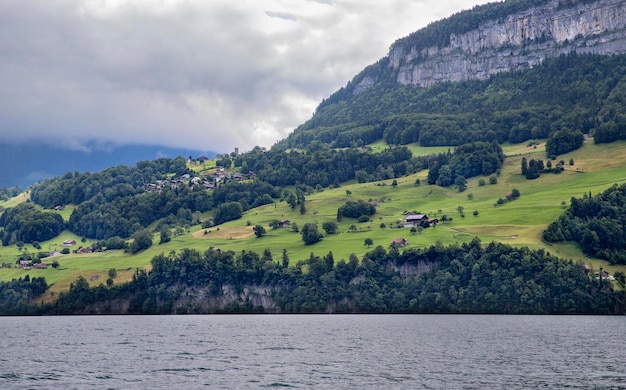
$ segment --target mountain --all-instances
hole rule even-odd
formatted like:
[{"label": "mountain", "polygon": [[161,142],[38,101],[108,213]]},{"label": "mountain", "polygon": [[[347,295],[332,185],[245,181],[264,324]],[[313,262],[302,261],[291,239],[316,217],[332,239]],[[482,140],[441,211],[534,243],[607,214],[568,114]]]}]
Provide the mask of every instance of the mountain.
[{"label": "mountain", "polygon": [[[441,82],[488,78],[492,75],[506,71],[524,70],[540,64],[546,59],[573,52],[580,54],[626,54],[626,3],[619,0],[602,0],[598,1],[577,1],[517,2],[509,1],[501,4],[482,6],[434,24],[394,43],[388,53],[388,70],[395,78],[398,84],[407,85],[429,86]],[[354,87],[356,93],[376,80],[375,76],[365,75]],[[428,39],[433,30],[447,39],[438,43]],[[446,26],[453,31],[445,31]]]},{"label": "mountain", "polygon": [[0,144],[0,188],[19,186],[23,188],[43,179],[62,175],[68,171],[89,172],[96,172],[116,165],[135,165],[138,161],[151,160],[162,157],[192,156],[197,157],[204,155],[211,158],[216,154],[212,152],[173,148],[160,146],[136,145],[129,145],[103,149],[93,148],[88,151],[67,150],[63,148],[42,143],[32,142],[32,143],[16,145],[10,144]]},{"label": "mountain", "polygon": [[[586,133],[594,132],[604,124],[611,136],[595,138],[607,141],[626,137],[623,118],[611,113],[613,105],[623,103],[622,95],[626,85],[623,66],[626,49],[626,3],[618,0],[576,0],[544,1],[511,0],[484,5],[450,16],[393,43],[387,56],[367,67],[342,88],[320,104],[312,118],[298,128],[286,139],[277,144],[278,148],[303,147],[315,140],[337,147],[373,142],[382,138],[389,143],[400,144],[419,142],[424,146],[453,145],[479,140],[492,130],[500,142],[510,141],[518,142],[547,136],[549,132],[563,128],[576,128]],[[450,128],[457,133],[471,133],[450,135]]]}]

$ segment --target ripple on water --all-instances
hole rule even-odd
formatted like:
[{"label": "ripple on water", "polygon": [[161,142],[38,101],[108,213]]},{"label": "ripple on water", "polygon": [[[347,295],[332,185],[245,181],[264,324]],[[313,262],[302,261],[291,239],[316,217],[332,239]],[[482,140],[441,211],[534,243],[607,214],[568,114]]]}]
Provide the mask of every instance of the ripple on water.
[{"label": "ripple on water", "polygon": [[[185,384],[186,388],[212,387],[219,388],[330,388],[334,389],[495,388],[589,388],[626,389],[626,366],[621,347],[604,341],[620,340],[626,331],[626,322],[620,317],[475,316],[192,316],[144,317],[140,316],[90,317],[13,317],[0,319],[3,330],[3,348],[0,363],[0,389],[43,388],[171,388],[175,380]],[[39,334],[43,328],[59,337],[23,338],[24,334]]]}]

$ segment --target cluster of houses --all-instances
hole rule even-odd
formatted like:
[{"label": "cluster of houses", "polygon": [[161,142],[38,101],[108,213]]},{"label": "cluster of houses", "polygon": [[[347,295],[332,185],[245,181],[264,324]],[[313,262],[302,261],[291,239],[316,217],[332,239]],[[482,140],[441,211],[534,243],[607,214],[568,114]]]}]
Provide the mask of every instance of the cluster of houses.
[{"label": "cluster of houses", "polygon": [[237,181],[241,181],[245,179],[252,179],[256,178],[255,172],[249,172],[246,174],[236,173],[232,174],[224,169],[222,166],[213,172],[212,174],[192,177],[190,174],[185,174],[179,177],[165,180],[157,180],[156,183],[150,183],[144,184],[144,190],[149,193],[156,192],[160,192],[164,187],[175,188],[182,186],[187,186],[191,187],[197,185],[201,185],[207,190],[212,190],[220,183],[229,182],[233,180]]},{"label": "cluster of houses", "polygon": [[[93,248],[91,246],[87,247],[82,247],[82,246],[77,249],[75,249],[72,253],[80,254],[91,253],[93,252]],[[76,241],[72,239],[68,240],[66,240],[61,244],[65,247],[68,247],[76,245]]]},{"label": "cluster of houses", "polygon": [[32,269],[47,269],[49,265],[42,263],[37,263],[33,264],[32,261],[26,260],[20,260],[18,264],[19,268],[27,270]]}]

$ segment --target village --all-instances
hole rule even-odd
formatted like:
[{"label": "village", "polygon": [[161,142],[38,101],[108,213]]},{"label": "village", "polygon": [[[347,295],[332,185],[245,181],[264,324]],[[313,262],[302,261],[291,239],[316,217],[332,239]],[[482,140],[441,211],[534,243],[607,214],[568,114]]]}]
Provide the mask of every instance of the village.
[{"label": "village", "polygon": [[[207,190],[212,190],[221,183],[226,183],[232,181],[252,180],[256,178],[256,173],[250,172],[243,174],[238,172],[234,173],[229,172],[223,167],[219,167],[209,173],[203,173],[199,176],[193,176],[190,174],[185,174],[179,177],[175,177],[164,180],[158,180],[154,183],[146,183],[143,187],[147,193],[161,192],[165,187],[174,188],[185,186],[192,187],[198,185],[202,186]],[[187,159],[188,164],[201,164],[209,160],[206,156],[202,156],[196,159]]]}]

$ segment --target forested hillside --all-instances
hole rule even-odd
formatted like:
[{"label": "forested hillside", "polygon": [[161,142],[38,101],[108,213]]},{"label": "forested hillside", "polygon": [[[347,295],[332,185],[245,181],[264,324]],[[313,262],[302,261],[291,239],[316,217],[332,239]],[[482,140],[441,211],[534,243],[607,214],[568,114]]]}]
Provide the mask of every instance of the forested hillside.
[{"label": "forested hillside", "polygon": [[550,242],[569,241],[579,243],[584,253],[605,259],[613,263],[626,264],[626,185],[614,186],[597,195],[586,194],[581,198],[572,198],[570,207],[558,220],[549,225],[543,235],[544,239]]},{"label": "forested hillside", "polygon": [[[391,144],[405,144],[417,142],[424,146],[455,145],[478,141],[518,142],[547,137],[553,131],[570,129],[593,135],[596,142],[602,143],[626,138],[626,117],[621,109],[626,103],[626,55],[606,56],[578,55],[574,53],[550,60],[537,67],[524,71],[498,74],[489,79],[440,84],[425,88],[397,84],[393,81],[378,83],[357,94],[348,86],[339,90],[320,104],[312,118],[298,128],[286,139],[278,143],[277,147],[286,148],[303,147],[313,141],[319,141],[337,147],[366,144],[382,139]],[[388,65],[387,57],[375,65],[373,71],[383,74]]]},{"label": "forested hillside", "polygon": [[605,280],[591,280],[581,265],[565,262],[542,251],[531,251],[494,243],[483,247],[478,239],[470,243],[446,248],[434,246],[424,250],[413,250],[400,253],[395,248],[388,251],[379,246],[360,261],[356,257],[336,262],[331,252],[322,258],[311,254],[310,258],[290,268],[285,253],[277,260],[269,250],[261,255],[244,251],[237,255],[232,252],[219,253],[209,249],[204,254],[187,249],[173,256],[159,255],[152,260],[152,270],[148,273],[140,271],[135,274],[132,282],[112,288],[90,288],[84,279],[75,281],[68,293],[63,293],[54,304],[41,308],[43,314],[125,314],[129,313],[152,314],[236,312],[259,313],[504,313],[563,314],[586,313],[606,314],[623,313],[625,303],[623,294],[614,292],[611,283]]}]

